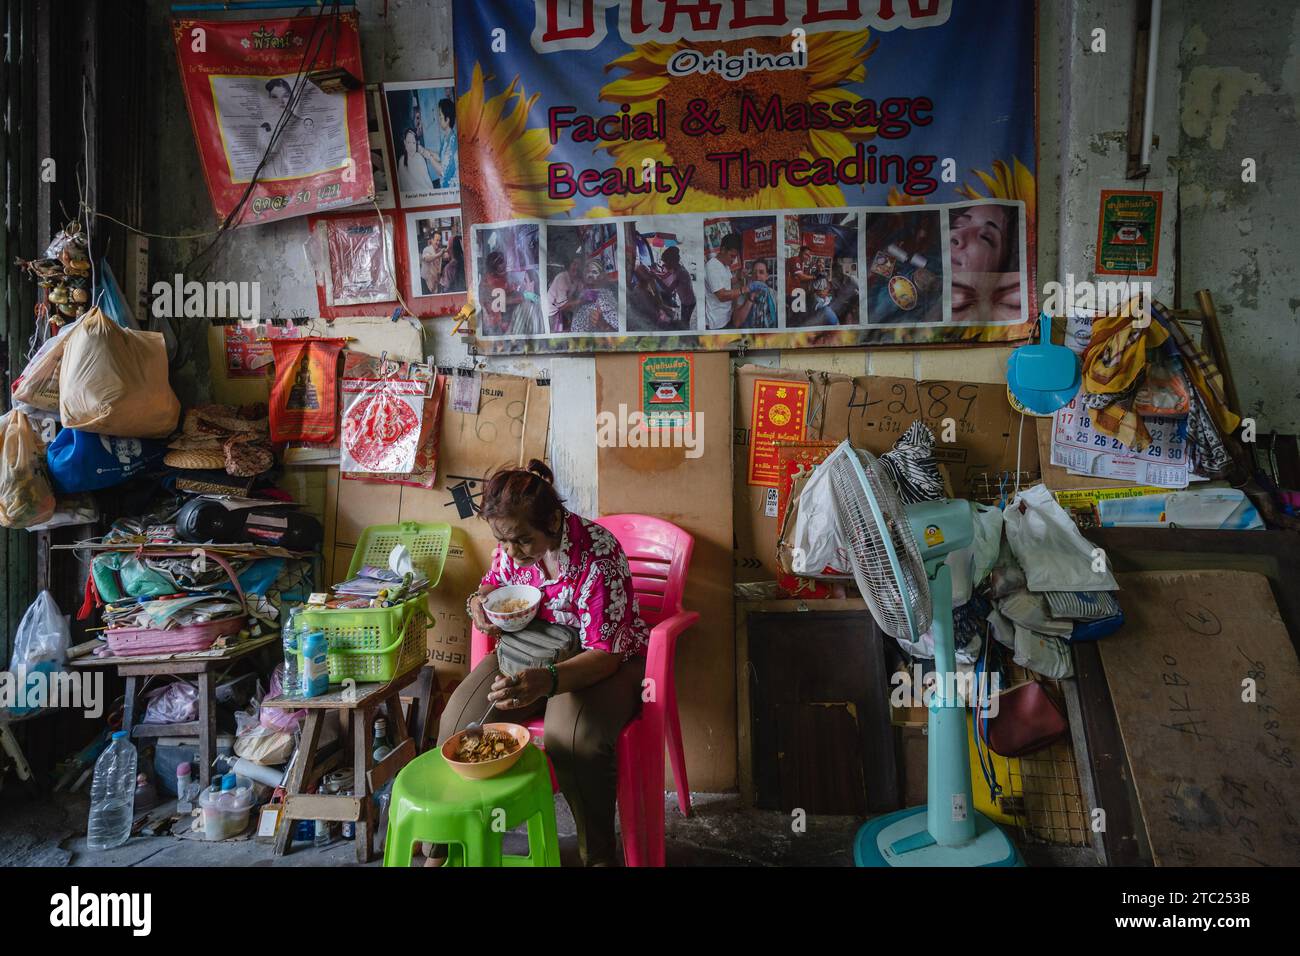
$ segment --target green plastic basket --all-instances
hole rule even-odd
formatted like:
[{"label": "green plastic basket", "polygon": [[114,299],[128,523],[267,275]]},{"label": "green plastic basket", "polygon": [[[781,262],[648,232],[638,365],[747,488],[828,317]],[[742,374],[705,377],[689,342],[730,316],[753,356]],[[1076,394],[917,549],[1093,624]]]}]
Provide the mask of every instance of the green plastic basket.
[{"label": "green plastic basket", "polygon": [[[329,683],[337,684],[350,677],[357,682],[387,682],[421,665],[427,655],[426,628],[432,624],[427,613],[425,594],[398,605],[381,608],[301,610],[298,621],[310,631],[323,631],[328,642]],[[299,654],[300,670],[304,663],[301,648]]]},{"label": "green plastic basket", "polygon": [[369,526],[362,532],[349,567],[348,576],[353,578],[364,564],[387,569],[390,552],[399,544],[404,545],[411,554],[414,565],[429,578],[429,589],[436,587],[441,577],[451,538],[451,526],[446,523],[403,522],[399,524]]}]

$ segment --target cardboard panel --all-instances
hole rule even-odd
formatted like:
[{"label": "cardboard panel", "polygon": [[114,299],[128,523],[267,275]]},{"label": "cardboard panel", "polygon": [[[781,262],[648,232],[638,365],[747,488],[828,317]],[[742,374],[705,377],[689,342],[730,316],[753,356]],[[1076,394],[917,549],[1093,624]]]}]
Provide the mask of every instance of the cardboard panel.
[{"label": "cardboard panel", "polygon": [[[1018,441],[1020,446],[1020,470],[1032,473],[1039,469],[1034,417],[1026,416],[1021,430],[1021,415],[1008,404],[1005,385],[952,380],[917,380],[876,376],[854,378],[854,391],[849,414],[849,436],[854,445],[878,455],[888,450],[915,420],[922,419],[936,437],[935,458],[948,469],[954,496],[966,496],[974,478],[985,474],[1016,471]],[[944,442],[945,427],[951,422],[955,441]]]},{"label": "cardboard panel", "polygon": [[[599,513],[644,513],[669,520],[694,535],[695,544],[684,606],[701,614],[701,621],[678,642],[676,676],[689,783],[693,790],[717,791],[735,788],[737,770],[732,582],[731,390],[730,359],[726,354],[695,353],[694,360],[695,411],[702,414],[702,456],[688,459],[683,448],[599,447]],[[617,413],[621,403],[630,411],[642,409],[638,355],[599,355],[596,360],[597,410]]]},{"label": "cardboard panel", "polygon": [[[342,480],[338,484],[335,526],[335,542],[354,546],[367,526],[382,524],[392,524],[398,520],[403,489],[400,485],[373,483],[360,481]],[[339,568],[338,572],[345,573],[347,569]]]},{"label": "cardboard panel", "polygon": [[1156,866],[1294,866],[1300,863],[1300,767],[1294,758],[1300,747],[1300,665],[1264,575],[1239,571],[1119,573],[1127,621],[1123,630],[1098,644]]},{"label": "cardboard panel", "polygon": [[809,387],[803,438],[840,441],[847,437],[850,406],[853,394],[853,379],[846,375],[817,371],[799,371],[747,365],[736,369],[736,385],[733,470],[735,503],[734,556],[736,580],[743,582],[776,580],[778,573],[776,561],[777,523],[777,488],[749,483],[751,455],[754,451],[753,414],[757,382],[786,380],[795,385]]},{"label": "cardboard panel", "polygon": [[[736,372],[735,483],[736,507],[736,577],[738,581],[773,581],[779,574],[775,553],[778,530],[775,501],[766,487],[749,483],[749,459],[753,444],[751,429],[756,382],[777,379],[812,385],[805,438],[839,441],[849,437],[855,445],[878,455],[888,450],[916,419],[924,420],[936,436],[936,458],[946,471],[953,495],[967,496],[972,480],[984,473],[1015,472],[1019,442],[1021,471],[1033,473],[1039,468],[1034,419],[1027,418],[1021,433],[1019,415],[1008,403],[1004,384],[942,380],[924,381],[875,375],[854,377],[828,372],[765,368],[753,365],[740,367]],[[951,420],[955,441],[944,443],[945,425]]]}]

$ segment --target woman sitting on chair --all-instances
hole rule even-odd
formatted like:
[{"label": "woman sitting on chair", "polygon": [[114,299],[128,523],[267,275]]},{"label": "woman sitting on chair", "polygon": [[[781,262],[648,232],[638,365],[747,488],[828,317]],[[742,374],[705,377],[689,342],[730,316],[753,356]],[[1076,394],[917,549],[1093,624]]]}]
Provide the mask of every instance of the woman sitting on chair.
[{"label": "woman sitting on chair", "polygon": [[[486,484],[480,514],[489,523],[498,542],[491,567],[466,605],[475,627],[499,640],[497,651],[486,656],[453,692],[439,723],[438,745],[469,723],[480,720],[490,701],[494,706],[486,721],[524,722],[544,712],[544,746],[576,821],[580,854],[584,865],[611,865],[617,861],[614,819],[617,771],[615,746],[625,725],[639,713],[649,633],[637,607],[628,561],[618,541],[603,527],[568,511],[554,489],[550,469],[535,459],[525,469],[497,471]],[[537,615],[524,630],[504,635],[484,615],[483,599],[495,589],[512,584],[529,584],[544,594]]]}]

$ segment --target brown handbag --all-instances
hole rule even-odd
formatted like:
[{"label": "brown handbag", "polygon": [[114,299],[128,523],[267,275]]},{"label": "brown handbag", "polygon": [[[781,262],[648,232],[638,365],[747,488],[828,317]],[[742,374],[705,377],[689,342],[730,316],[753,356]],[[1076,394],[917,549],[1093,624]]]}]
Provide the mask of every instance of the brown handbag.
[{"label": "brown handbag", "polygon": [[1068,722],[1057,703],[1038,680],[1032,680],[1002,692],[998,697],[998,714],[987,721],[986,738],[989,747],[993,752],[1005,757],[1019,757],[1031,754],[1048,746],[1065,735],[1069,730]]}]

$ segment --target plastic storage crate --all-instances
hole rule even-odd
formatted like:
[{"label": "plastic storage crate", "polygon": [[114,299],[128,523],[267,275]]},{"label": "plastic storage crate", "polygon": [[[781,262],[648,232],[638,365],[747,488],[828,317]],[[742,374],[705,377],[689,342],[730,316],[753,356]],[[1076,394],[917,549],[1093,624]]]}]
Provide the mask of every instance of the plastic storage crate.
[{"label": "plastic storage crate", "polygon": [[362,532],[349,567],[348,576],[353,577],[365,565],[387,568],[390,553],[397,544],[404,545],[411,554],[414,565],[429,578],[429,589],[436,587],[441,577],[451,538],[451,526],[445,523],[431,523],[405,522],[400,524],[369,526]]},{"label": "plastic storage crate", "polygon": [[[427,612],[427,593],[422,593],[400,604],[386,608],[332,609],[301,609],[298,622],[312,631],[323,631],[328,642],[329,681],[334,685],[348,678],[361,682],[386,682],[420,665],[427,656],[426,630],[433,622]],[[438,585],[450,545],[451,527],[445,523],[406,522],[398,524],[368,526],[361,534],[349,568],[348,577],[354,577],[363,565],[387,567],[390,553],[399,543],[407,548],[416,567],[429,578],[429,590]],[[303,654],[299,651],[300,668]]]},{"label": "plastic storage crate", "polygon": [[[334,685],[350,678],[358,682],[386,682],[420,665],[427,655],[426,628],[431,622],[427,613],[426,596],[422,594],[401,604],[386,608],[301,610],[298,616],[299,623],[311,631],[323,631],[328,642],[329,682]],[[303,654],[299,649],[299,667],[304,667]]]}]

